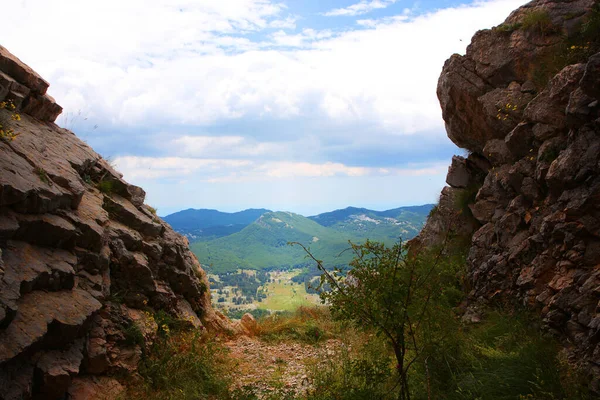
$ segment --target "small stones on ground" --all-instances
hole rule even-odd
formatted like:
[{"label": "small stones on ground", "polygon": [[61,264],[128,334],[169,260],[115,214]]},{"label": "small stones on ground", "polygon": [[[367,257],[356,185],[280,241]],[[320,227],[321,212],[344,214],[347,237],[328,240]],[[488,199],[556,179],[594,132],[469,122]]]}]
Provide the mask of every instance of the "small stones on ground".
[{"label": "small stones on ground", "polygon": [[311,384],[308,374],[307,364],[328,358],[335,354],[340,348],[342,344],[339,340],[331,339],[320,344],[314,345],[298,343],[266,343],[258,339],[243,336],[225,343],[231,352],[231,357],[236,360],[237,367],[236,376],[232,390],[250,391],[261,398],[267,394],[279,390],[296,395],[305,393],[310,390]]}]

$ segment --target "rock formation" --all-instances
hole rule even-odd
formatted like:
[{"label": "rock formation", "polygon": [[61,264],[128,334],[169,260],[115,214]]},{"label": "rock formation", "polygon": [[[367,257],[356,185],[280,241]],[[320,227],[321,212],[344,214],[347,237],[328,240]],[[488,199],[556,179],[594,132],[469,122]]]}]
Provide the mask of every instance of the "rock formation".
[{"label": "rock formation", "polygon": [[119,383],[108,377],[115,373],[129,373],[135,370],[141,354],[141,347],[128,340],[127,331],[134,324],[140,328],[149,344],[157,329],[151,315],[159,309],[185,319],[200,329],[230,328],[228,321],[211,308],[207,278],[196,258],[189,250],[187,240],[175,232],[144,204],[145,193],[141,188],[128,184],[110,164],[69,131],[52,123],[62,110],[46,92],[48,83],[0,45],[0,101],[12,101],[21,120],[11,120],[11,110],[0,108],[0,124],[10,126],[18,135],[14,140],[0,139],[0,398],[5,400],[34,398],[47,399],[63,398],[67,391],[72,399],[90,399],[99,394],[115,396],[121,389]]},{"label": "rock formation", "polygon": [[[438,93],[449,138],[471,154],[466,158],[454,157],[439,208],[453,209],[449,200],[472,188],[476,194],[468,206],[477,223],[462,226],[462,234],[472,235],[468,257],[468,277],[473,288],[468,300],[472,306],[482,303],[518,303],[540,313],[548,329],[562,339],[573,361],[591,375],[593,390],[600,392],[600,162],[600,4],[593,0],[534,0],[512,13],[502,25],[476,33],[464,56],[454,54],[445,64],[438,85]],[[419,238],[422,242],[439,243],[440,232],[451,224],[453,212],[445,211],[430,219]]]}]

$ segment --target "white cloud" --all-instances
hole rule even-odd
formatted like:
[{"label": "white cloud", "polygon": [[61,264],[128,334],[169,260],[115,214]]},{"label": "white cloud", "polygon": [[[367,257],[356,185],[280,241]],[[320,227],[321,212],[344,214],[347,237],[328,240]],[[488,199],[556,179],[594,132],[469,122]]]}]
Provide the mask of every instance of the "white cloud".
[{"label": "white cloud", "polygon": [[168,178],[180,178],[185,177],[194,181],[214,183],[223,182],[244,182],[282,180],[293,178],[317,178],[341,176],[353,177],[378,176],[409,176],[414,177],[442,174],[447,168],[446,164],[414,165],[403,168],[375,168],[348,166],[341,163],[326,162],[320,163],[277,161],[266,161],[243,159],[207,159],[183,157],[148,157],[126,156],[114,158],[114,162],[118,170],[124,174],[125,179],[134,181],[142,179],[149,180]]},{"label": "white cloud", "polygon": [[210,158],[231,157],[248,156],[252,157],[263,156],[276,157],[280,154],[286,151],[286,146],[280,143],[262,142],[257,142],[241,136],[189,136],[185,135],[172,140],[170,144],[173,148],[172,152],[176,154],[198,158]]},{"label": "white cloud", "polygon": [[349,6],[344,8],[333,9],[333,10],[323,13],[324,16],[355,16],[364,14],[368,13],[377,9],[383,9],[397,2],[397,0],[373,0],[369,1],[363,0],[358,3]]},{"label": "white cloud", "polygon": [[4,44],[51,82],[50,92],[67,111],[86,110],[103,125],[140,127],[174,125],[211,125],[217,122],[248,119],[263,120],[301,118],[351,126],[361,123],[375,127],[371,134],[374,138],[382,132],[401,134],[444,130],[434,89],[444,61],[454,52],[463,52],[475,30],[499,24],[511,10],[522,4],[524,0],[492,0],[438,11],[415,18],[398,17],[366,22],[355,30],[340,32],[306,29],[297,33],[267,31],[261,36],[243,36],[248,31],[259,33],[278,25],[292,25],[283,5],[265,0],[231,0],[218,2],[210,0],[145,0],[89,2],[67,0],[57,3],[44,0],[11,1],[5,7],[6,14],[17,16],[4,21],[4,31],[19,31],[23,20],[27,20],[27,34],[6,36]]}]

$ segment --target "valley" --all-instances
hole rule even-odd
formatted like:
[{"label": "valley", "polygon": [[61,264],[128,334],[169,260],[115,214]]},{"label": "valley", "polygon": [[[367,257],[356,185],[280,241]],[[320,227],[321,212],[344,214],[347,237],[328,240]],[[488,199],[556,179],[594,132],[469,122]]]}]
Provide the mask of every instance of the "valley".
[{"label": "valley", "polygon": [[296,268],[288,270],[277,270],[269,271],[239,270],[233,273],[209,274],[213,306],[233,318],[239,319],[244,313],[249,312],[256,317],[276,312],[294,311],[301,306],[312,306],[320,304],[319,296],[304,280],[309,270]]},{"label": "valley", "polygon": [[301,243],[329,269],[346,267],[354,255],[350,250],[350,243],[364,243],[367,239],[391,245],[400,240],[410,240],[420,231],[434,205],[422,205],[379,211],[363,208],[349,207],[308,217],[289,212],[275,212],[264,209],[251,209],[233,213],[225,213],[214,210],[186,210],[164,217],[172,226],[190,240],[190,247],[209,274],[213,306],[233,318],[240,318],[246,311],[257,317],[274,312],[294,311],[300,306],[321,304],[314,287],[321,273],[300,246],[290,245],[293,242]]}]

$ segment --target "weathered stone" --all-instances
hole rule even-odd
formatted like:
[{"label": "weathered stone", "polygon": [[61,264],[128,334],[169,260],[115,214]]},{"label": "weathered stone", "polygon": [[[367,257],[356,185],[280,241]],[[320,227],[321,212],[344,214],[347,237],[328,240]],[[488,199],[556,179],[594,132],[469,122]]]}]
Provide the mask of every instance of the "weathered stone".
[{"label": "weathered stone", "polygon": [[466,164],[466,160],[464,158],[457,156],[453,156],[451,165],[448,170],[446,181],[449,185],[455,188],[466,188],[471,182],[471,174]]},{"label": "weathered stone", "polygon": [[163,232],[164,228],[161,224],[154,222],[149,218],[138,210],[130,203],[123,198],[117,195],[110,196],[112,197],[106,196],[104,200],[104,207],[109,213],[113,217],[124,224],[141,232],[144,236],[153,237],[159,236]]},{"label": "weathered stone", "polygon": [[241,321],[241,323],[243,327],[247,330],[251,332],[255,332],[258,325],[255,319],[252,315],[253,314],[246,313],[242,316]]},{"label": "weathered stone", "polygon": [[179,319],[186,322],[189,328],[198,329],[204,329],[201,321],[193,310],[191,306],[187,301],[183,299],[179,299],[177,302],[176,309],[177,315]]},{"label": "weathered stone", "polygon": [[44,95],[49,86],[48,82],[43,79],[34,71],[11,53],[4,47],[0,46],[0,70],[13,78],[22,84],[25,85],[36,93],[42,95]]},{"label": "weathered stone", "polygon": [[483,150],[483,153],[493,165],[497,166],[508,163],[512,158],[508,148],[504,140],[494,139],[487,142]]},{"label": "weathered stone", "polygon": [[19,228],[15,235],[15,239],[44,246],[48,246],[64,248],[70,248],[74,247],[77,230],[70,222],[56,215],[49,214],[39,215],[31,215],[19,214],[17,218],[19,222]]},{"label": "weathered stone", "polygon": [[59,188],[55,185],[51,186],[41,180],[32,167],[26,160],[13,152],[12,148],[0,140],[0,206],[10,206],[21,212],[40,213],[50,212],[60,208],[70,207],[72,203],[72,196]]},{"label": "weathered stone", "polygon": [[[88,399],[119,396],[122,387],[109,378],[79,378],[80,368],[88,374],[133,374],[143,353],[140,345],[132,343],[126,331],[133,323],[139,324],[147,347],[153,342],[157,327],[147,314],[114,302],[122,302],[140,309],[161,310],[189,321],[190,326],[239,332],[238,326],[212,311],[207,278],[184,238],[176,233],[144,204],[145,191],[124,181],[121,174],[72,133],[50,123],[62,110],[45,92],[44,84],[34,72],[0,47],[0,100],[13,99],[23,118],[10,126],[20,134],[13,142],[0,141],[0,398],[11,400],[37,398],[63,398],[68,386],[69,398]],[[9,110],[0,110],[7,117]]]},{"label": "weathered stone", "polygon": [[74,379],[68,390],[68,395],[70,400],[116,400],[122,397],[125,389],[116,379],[108,377],[102,376],[100,377],[79,377]]},{"label": "weathered stone", "polygon": [[585,71],[580,83],[581,88],[585,94],[592,98],[600,99],[600,53],[597,53],[589,58],[585,68]]},{"label": "weathered stone", "polygon": [[508,149],[515,158],[521,158],[529,154],[531,149],[533,148],[533,143],[534,136],[531,124],[524,123],[520,123],[506,136],[505,143]]},{"label": "weathered stone", "polygon": [[7,242],[8,240],[12,239],[14,235],[19,229],[19,224],[14,214],[6,210],[0,210],[0,246]]},{"label": "weathered stone", "polygon": [[561,71],[550,81],[548,88],[541,92],[527,107],[524,115],[527,121],[537,123],[541,123],[560,128],[564,127],[566,123],[565,109],[568,104],[571,92],[575,90],[584,72],[585,68],[584,64],[569,65]]},{"label": "weathered stone", "polygon": [[[579,360],[592,379],[591,389],[600,392],[600,368],[589,368],[600,363],[600,318],[597,313],[600,279],[600,138],[598,134],[600,126],[600,54],[565,67],[545,82],[539,78],[548,66],[544,61],[556,56],[556,50],[564,46],[564,37],[573,38],[590,15],[593,0],[577,0],[566,2],[551,0],[535,0],[514,11],[504,23],[516,28],[510,32],[505,29],[477,32],[465,56],[454,55],[446,63],[438,83],[438,94],[449,138],[458,145],[488,159],[492,165],[491,169],[479,168],[487,174],[474,204],[469,205],[474,217],[485,225],[473,234],[468,257],[468,279],[472,287],[467,306],[498,302],[531,306],[544,317],[546,328],[568,343],[570,360]],[[543,10],[555,28],[545,34],[517,27],[524,17],[535,10]],[[453,223],[451,214],[442,219],[430,217],[421,235],[430,231],[435,226]],[[504,96],[506,104],[493,109]],[[506,131],[513,123],[514,129]]]},{"label": "weathered stone", "polygon": [[72,377],[79,373],[79,368],[83,359],[83,340],[79,339],[68,349],[64,351],[56,350],[46,351],[39,355],[36,365],[36,369],[38,377],[38,393],[48,399],[56,399],[62,397],[67,390],[71,383]]},{"label": "weathered stone", "polygon": [[51,326],[53,331],[49,341],[60,343],[67,343],[78,335],[83,325],[91,315],[101,307],[100,303],[85,291],[75,289],[71,291],[51,292],[31,292],[18,301],[18,311],[14,319],[6,329],[0,332],[0,363],[5,362],[20,354],[31,346],[40,342],[46,335]]},{"label": "weathered stone", "polygon": [[111,240],[120,239],[124,244],[127,250],[134,251],[139,251],[142,247],[142,238],[140,234],[136,231],[132,229],[128,228],[124,225],[120,223],[115,221],[111,221],[108,228],[109,233]]}]

